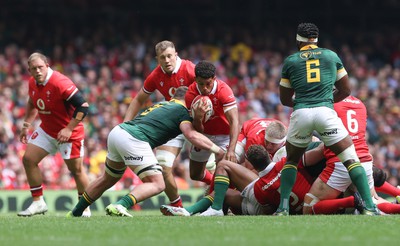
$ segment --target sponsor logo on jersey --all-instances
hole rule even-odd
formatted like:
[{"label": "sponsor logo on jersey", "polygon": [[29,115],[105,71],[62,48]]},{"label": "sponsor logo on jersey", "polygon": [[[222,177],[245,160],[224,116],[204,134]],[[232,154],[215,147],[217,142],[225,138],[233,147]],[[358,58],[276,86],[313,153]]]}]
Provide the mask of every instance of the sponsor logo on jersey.
[{"label": "sponsor logo on jersey", "polygon": [[162,86],[163,88],[164,83],[162,80],[160,83],[161,88]]},{"label": "sponsor logo on jersey", "polygon": [[355,104],[359,104],[362,103],[358,100],[354,100],[347,98],[343,100],[343,102],[347,102]]},{"label": "sponsor logo on jersey", "polygon": [[171,87],[168,91],[169,96],[172,97],[173,97],[175,93],[177,88],[173,87]]},{"label": "sponsor logo on jersey", "polygon": [[294,137],[297,139],[303,139],[303,140],[311,137],[312,134],[311,134],[304,136],[300,136],[296,134]]},{"label": "sponsor logo on jersey", "polygon": [[300,54],[300,58],[305,59],[303,60],[308,60],[310,58],[315,55],[319,55],[323,52],[319,51],[305,51],[301,53]]},{"label": "sponsor logo on jersey", "polygon": [[41,114],[51,114],[51,111],[47,111],[39,110],[38,113]]},{"label": "sponsor logo on jersey", "polygon": [[31,137],[31,139],[36,139],[38,136],[38,132],[34,132]]},{"label": "sponsor logo on jersey", "polygon": [[321,136],[324,136],[337,135],[338,131],[338,129],[333,129],[330,131],[328,131],[320,133]]},{"label": "sponsor logo on jersey", "polygon": [[45,104],[43,100],[42,99],[38,99],[36,103],[37,107],[41,110],[44,110],[45,108]]},{"label": "sponsor logo on jersey", "polygon": [[141,156],[124,156],[124,158],[127,162],[129,160],[134,161],[136,160],[143,161],[143,158],[145,157]]},{"label": "sponsor logo on jersey", "polygon": [[265,185],[262,187],[263,192],[264,191],[268,189],[270,187],[280,178],[281,174],[280,171],[274,178]]}]

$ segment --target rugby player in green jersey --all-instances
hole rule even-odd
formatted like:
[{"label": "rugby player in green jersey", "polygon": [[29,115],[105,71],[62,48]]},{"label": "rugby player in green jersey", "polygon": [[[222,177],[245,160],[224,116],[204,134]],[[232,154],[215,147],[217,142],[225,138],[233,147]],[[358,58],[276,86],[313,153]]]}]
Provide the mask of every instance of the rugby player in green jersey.
[{"label": "rugby player in green jersey", "polygon": [[291,55],[285,59],[282,70],[282,77],[280,83],[280,99],[283,105],[294,108],[291,115],[286,143],[287,160],[282,170],[280,190],[281,194],[280,203],[275,215],[289,215],[290,196],[296,177],[298,163],[313,135],[313,131],[317,131],[324,144],[336,154],[347,169],[351,179],[365,202],[364,214],[379,216],[380,212],[372,200],[365,171],[360,162],[355,150],[352,140],[342,122],[333,108],[333,103],[338,102],[350,95],[351,91],[347,73],[340,59],[335,52],[317,46],[319,31],[317,25],[310,23],[302,23],[298,25],[296,40],[299,51]]},{"label": "rugby player in green jersey", "polygon": [[122,176],[128,166],[143,182],[143,183],[135,187],[126,195],[114,204],[111,204],[106,207],[106,214],[114,216],[123,216],[132,217],[127,210],[137,203],[160,193],[165,189],[165,185],[162,173],[162,168],[158,163],[153,151],[154,148],[163,144],[182,133],[193,145],[199,148],[211,151],[216,154],[216,161],[221,160],[224,156],[225,152],[219,147],[214,144],[211,140],[195,130],[192,124],[192,120],[186,107],[184,99],[188,87],[178,87],[172,100],[159,103],[154,105],[143,112],[134,119],[115,126],[109,134],[107,142],[108,148],[108,152],[105,164],[105,170],[104,174],[91,183],[84,193],[79,201],[72,211],[68,212],[67,217],[79,217],[85,209],[102,195],[104,191],[112,187]]}]

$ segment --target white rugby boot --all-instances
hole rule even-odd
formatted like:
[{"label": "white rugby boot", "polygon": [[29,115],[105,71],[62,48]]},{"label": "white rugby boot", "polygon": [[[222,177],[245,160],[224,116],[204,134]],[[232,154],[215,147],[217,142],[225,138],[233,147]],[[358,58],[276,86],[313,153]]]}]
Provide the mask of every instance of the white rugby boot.
[{"label": "white rugby boot", "polygon": [[207,210],[200,214],[199,216],[224,216],[224,214],[222,209],[220,210],[216,210],[214,209],[210,206]]},{"label": "white rugby boot", "polygon": [[166,216],[182,216],[186,217],[190,216],[190,213],[184,208],[180,207],[176,207],[168,205],[162,205],[160,208],[161,213]]},{"label": "white rugby boot", "polygon": [[129,217],[133,217],[132,215],[128,213],[126,208],[120,204],[111,204],[107,206],[105,210],[106,210],[106,214],[112,216]]},{"label": "white rugby boot", "polygon": [[82,217],[87,217],[87,218],[91,217],[91,212],[90,207],[87,207],[83,212],[81,216]]},{"label": "white rugby boot", "polygon": [[47,206],[45,202],[42,197],[41,197],[39,201],[33,201],[29,207],[25,210],[22,211],[17,214],[18,216],[27,217],[33,216],[38,214],[42,214],[44,215],[48,210]]}]

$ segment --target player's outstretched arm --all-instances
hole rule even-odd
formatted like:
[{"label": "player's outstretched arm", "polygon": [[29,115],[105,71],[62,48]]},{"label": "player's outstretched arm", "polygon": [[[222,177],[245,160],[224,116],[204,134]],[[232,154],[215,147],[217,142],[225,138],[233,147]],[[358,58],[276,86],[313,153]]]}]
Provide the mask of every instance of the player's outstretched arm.
[{"label": "player's outstretched arm", "polygon": [[190,142],[196,147],[203,149],[208,150],[216,154],[216,160],[217,162],[222,159],[225,154],[225,151],[216,145],[208,138],[195,130],[191,122],[183,122],[180,124],[180,128],[182,132],[188,141]]}]

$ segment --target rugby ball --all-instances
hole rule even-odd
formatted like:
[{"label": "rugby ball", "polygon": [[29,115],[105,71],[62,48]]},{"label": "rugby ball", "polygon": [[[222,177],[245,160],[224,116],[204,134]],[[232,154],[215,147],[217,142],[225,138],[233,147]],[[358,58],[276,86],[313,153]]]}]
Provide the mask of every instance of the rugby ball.
[{"label": "rugby ball", "polygon": [[193,118],[195,114],[195,110],[200,104],[200,103],[208,105],[208,110],[205,114],[204,117],[203,122],[207,122],[213,114],[213,105],[211,99],[207,96],[200,95],[196,96],[192,102],[191,107],[191,114]]}]

